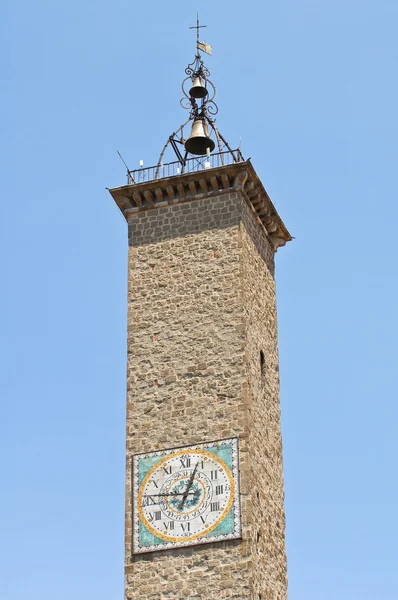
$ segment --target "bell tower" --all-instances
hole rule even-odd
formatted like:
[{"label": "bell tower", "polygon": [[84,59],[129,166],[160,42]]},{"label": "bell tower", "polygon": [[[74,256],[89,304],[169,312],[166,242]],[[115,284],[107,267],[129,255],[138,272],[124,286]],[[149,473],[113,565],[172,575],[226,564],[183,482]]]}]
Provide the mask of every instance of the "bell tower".
[{"label": "bell tower", "polygon": [[[186,68],[181,105],[190,112],[187,121],[168,138],[156,166],[127,172],[127,184],[109,191],[128,223],[128,337],[125,554],[126,600],[287,600],[284,499],[280,413],[274,259],[277,249],[292,239],[251,163],[238,150],[230,147],[215,125],[215,88],[201,56],[212,53],[209,45],[199,41],[200,26],[197,22],[197,51],[193,62]],[[173,151],[173,161],[166,158]]]}]

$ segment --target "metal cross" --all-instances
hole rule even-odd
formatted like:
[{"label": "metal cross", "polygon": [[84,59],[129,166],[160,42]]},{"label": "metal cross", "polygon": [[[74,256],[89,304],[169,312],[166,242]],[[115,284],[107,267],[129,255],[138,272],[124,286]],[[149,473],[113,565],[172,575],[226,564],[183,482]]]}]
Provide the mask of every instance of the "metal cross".
[{"label": "metal cross", "polygon": [[192,29],[196,29],[197,31],[197,43],[199,43],[199,29],[202,28],[206,28],[207,26],[200,25],[199,22],[199,16],[197,12],[197,22],[196,26],[192,27],[189,28]]}]

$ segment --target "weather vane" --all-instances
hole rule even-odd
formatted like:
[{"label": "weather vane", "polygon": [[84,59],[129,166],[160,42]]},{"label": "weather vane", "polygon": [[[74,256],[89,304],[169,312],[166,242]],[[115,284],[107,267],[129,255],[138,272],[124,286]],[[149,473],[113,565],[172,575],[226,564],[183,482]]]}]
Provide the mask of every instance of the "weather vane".
[{"label": "weather vane", "polygon": [[[193,155],[203,168],[210,168],[210,156],[217,144],[221,164],[224,164],[224,155],[228,153],[232,156],[234,163],[242,160],[240,150],[233,151],[219,131],[213,118],[218,112],[218,108],[214,100],[216,93],[216,88],[209,78],[211,74],[205,65],[200,52],[212,56],[212,47],[204,41],[200,41],[200,29],[205,28],[205,25],[200,25],[198,14],[196,26],[190,27],[190,29],[196,29],[196,52],[193,62],[189,64],[185,70],[186,76],[182,83],[182,89],[184,96],[180,102],[181,106],[190,112],[189,117],[168,139],[160,155],[156,171],[155,178],[159,176],[160,170],[163,165],[163,159],[165,152],[169,145],[172,147],[184,172],[189,154]],[[187,139],[184,138],[184,127],[191,121],[193,121],[191,133]],[[207,162],[203,165],[198,157],[202,157]]]},{"label": "weather vane", "polygon": [[204,25],[200,25],[199,22],[199,15],[197,12],[197,22],[196,26],[190,27],[190,29],[196,29],[197,31],[197,50],[200,50],[210,55],[212,55],[212,49],[210,45],[209,45],[205,42],[200,42],[199,35],[199,31],[201,28],[205,28],[208,26]]}]

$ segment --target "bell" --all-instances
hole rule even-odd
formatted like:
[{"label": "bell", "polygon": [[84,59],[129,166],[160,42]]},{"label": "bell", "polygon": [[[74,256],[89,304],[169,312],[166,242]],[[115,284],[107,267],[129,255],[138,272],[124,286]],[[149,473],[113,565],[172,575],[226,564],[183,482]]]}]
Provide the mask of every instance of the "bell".
[{"label": "bell", "polygon": [[194,79],[192,87],[189,92],[191,97],[200,99],[201,98],[205,98],[208,93],[208,91],[204,85],[203,82],[202,78],[198,76]]},{"label": "bell", "polygon": [[189,153],[197,155],[204,155],[208,153],[206,149],[209,149],[209,153],[213,151],[215,147],[214,141],[209,137],[208,132],[207,124],[201,119],[196,119],[193,123],[190,137],[186,140],[185,144],[185,148]]}]

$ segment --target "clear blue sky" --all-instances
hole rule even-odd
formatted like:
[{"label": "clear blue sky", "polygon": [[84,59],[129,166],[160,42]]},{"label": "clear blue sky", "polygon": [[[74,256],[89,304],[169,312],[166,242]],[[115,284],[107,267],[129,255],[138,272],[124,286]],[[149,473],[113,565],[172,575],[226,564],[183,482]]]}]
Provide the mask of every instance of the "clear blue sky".
[{"label": "clear blue sky", "polygon": [[116,154],[118,148],[133,169],[143,158],[146,165],[154,164],[166,139],[186,117],[179,103],[184,68],[193,58],[195,13],[199,8],[214,55],[207,61],[218,90],[218,126],[233,147],[241,142],[295,240],[277,253],[277,274],[290,600],[397,600],[397,586],[397,349],[397,144],[398,132],[397,35],[398,3],[394,0],[310,0],[273,2],[217,0],[159,2],[6,0],[0,10],[2,34],[0,261],[1,275],[1,399],[0,598],[6,600],[121,600],[123,593],[124,435],[126,339],[126,225],[105,188],[125,184],[124,168]]}]

